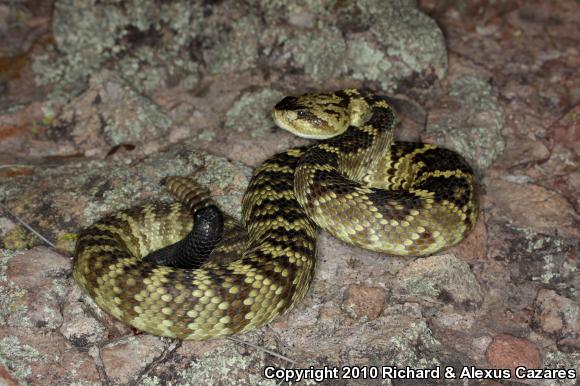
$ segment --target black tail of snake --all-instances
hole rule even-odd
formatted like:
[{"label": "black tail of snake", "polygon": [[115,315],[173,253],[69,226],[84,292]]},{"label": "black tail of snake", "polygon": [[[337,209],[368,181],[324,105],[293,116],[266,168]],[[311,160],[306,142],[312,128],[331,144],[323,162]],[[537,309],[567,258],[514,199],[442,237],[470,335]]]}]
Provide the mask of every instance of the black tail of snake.
[{"label": "black tail of snake", "polygon": [[[340,239],[361,247],[390,254],[420,256],[434,253],[460,242],[473,227],[477,219],[478,203],[474,173],[465,160],[454,152],[428,144],[393,141],[394,113],[383,97],[355,90],[343,90],[328,94],[311,94],[283,99],[274,109],[274,119],[278,126],[308,138],[323,139],[312,147],[291,149],[268,159],[254,173],[242,202],[242,225],[227,216],[217,218],[208,194],[187,178],[169,177],[164,184],[180,201],[169,204],[153,203],[114,213],[98,221],[80,234],[74,260],[74,276],[78,284],[105,311],[136,328],[156,335],[196,340],[215,338],[248,331],[271,321],[300,302],[307,292],[314,274],[318,228],[322,228]],[[191,240],[204,241],[198,248]]]}]

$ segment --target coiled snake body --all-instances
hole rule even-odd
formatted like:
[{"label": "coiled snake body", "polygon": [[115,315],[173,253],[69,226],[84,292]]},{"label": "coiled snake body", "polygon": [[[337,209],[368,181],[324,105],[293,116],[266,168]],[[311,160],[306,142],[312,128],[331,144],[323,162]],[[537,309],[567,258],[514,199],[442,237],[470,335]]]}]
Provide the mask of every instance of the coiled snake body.
[{"label": "coiled snake body", "polygon": [[224,235],[208,259],[195,268],[183,268],[161,265],[143,258],[153,252],[183,239],[195,226],[192,211],[211,202],[205,193],[186,178],[173,177],[166,179],[166,187],[181,201],[169,204],[153,203],[118,212],[100,220],[82,232],[78,240],[73,273],[78,284],[108,313],[137,328],[156,335],[198,340],[218,337],[246,331],[269,322],[298,303],[307,292],[315,270],[317,233],[319,226],[342,240],[369,249],[397,255],[427,255],[456,244],[472,229],[477,218],[478,204],[474,174],[465,160],[454,152],[428,144],[392,141],[395,114],[383,98],[355,90],[342,90],[328,94],[311,94],[283,99],[274,109],[274,119],[279,126],[305,137],[323,139],[314,146],[289,150],[271,157],[255,171],[242,202],[242,227],[227,216],[224,221]]}]

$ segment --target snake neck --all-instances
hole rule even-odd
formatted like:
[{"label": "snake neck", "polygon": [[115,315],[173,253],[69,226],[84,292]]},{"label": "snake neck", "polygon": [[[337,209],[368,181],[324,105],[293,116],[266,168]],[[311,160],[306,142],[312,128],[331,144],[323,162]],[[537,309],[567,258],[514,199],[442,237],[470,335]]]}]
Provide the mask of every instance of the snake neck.
[{"label": "snake neck", "polygon": [[384,160],[384,156],[389,152],[393,141],[396,118],[393,110],[384,98],[376,96],[371,97],[369,118],[358,129],[364,133],[357,135],[367,142],[367,151],[362,153],[358,158],[356,166],[350,162],[343,162],[344,166],[341,167],[345,174],[352,176],[351,178],[356,181],[362,181],[367,174],[369,170],[377,170],[378,164]]},{"label": "snake neck", "polygon": [[[374,96],[368,98],[356,90],[356,96],[350,96],[349,109],[352,115],[350,119],[353,124],[341,135],[325,140],[309,149],[301,163],[308,164],[330,164],[348,178],[355,181],[362,182],[369,170],[375,170],[384,157],[389,151],[393,141],[394,128],[396,119],[393,110],[383,98]],[[357,151],[357,149],[364,149],[364,151]]]}]

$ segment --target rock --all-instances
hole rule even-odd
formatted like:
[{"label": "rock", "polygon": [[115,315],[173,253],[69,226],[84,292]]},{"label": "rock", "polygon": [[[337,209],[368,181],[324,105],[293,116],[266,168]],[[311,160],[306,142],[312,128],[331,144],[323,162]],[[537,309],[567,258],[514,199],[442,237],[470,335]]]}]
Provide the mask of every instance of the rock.
[{"label": "rock", "polygon": [[98,71],[107,63],[112,64],[114,70],[141,92],[150,93],[161,88],[166,88],[180,81],[190,87],[198,83],[198,68],[197,61],[192,59],[189,52],[192,38],[201,31],[202,7],[177,3],[168,4],[161,6],[149,0],[123,6],[115,4],[90,4],[64,0],[56,2],[54,9],[52,32],[61,56],[55,59],[47,55],[36,58],[33,67],[40,84],[59,83],[55,91],[61,96],[77,89],[89,76]]},{"label": "rock", "polygon": [[468,264],[449,254],[419,258],[398,272],[393,295],[395,297],[418,299],[424,297],[448,303],[452,303],[461,308],[473,309],[478,307],[483,299],[483,291]]},{"label": "rock", "polygon": [[482,362],[484,359],[485,361],[485,355],[486,351],[490,344],[493,340],[491,337],[487,336],[482,336],[475,339],[471,342],[473,352],[478,360]]},{"label": "rock", "polygon": [[[70,280],[70,258],[53,257],[46,251],[0,251],[0,384],[206,384],[216,383],[273,384],[261,376],[265,365],[306,368],[348,364],[405,366],[425,368],[441,365],[486,367],[486,352],[503,367],[498,335],[507,332],[526,338],[523,348],[514,343],[521,357],[542,347],[542,360],[520,360],[531,366],[578,369],[576,305],[578,283],[578,218],[580,182],[578,151],[578,90],[577,5],[573,0],[549,2],[496,1],[463,3],[403,0],[317,1],[136,1],[130,2],[57,0],[42,8],[18,1],[18,7],[0,7],[0,40],[10,47],[0,59],[0,203],[65,250],[72,251],[76,232],[106,213],[152,199],[171,200],[157,184],[165,174],[195,175],[235,215],[251,172],[268,155],[311,142],[275,128],[268,117],[276,96],[351,87],[367,88],[411,102],[394,105],[402,118],[403,140],[425,139],[458,150],[477,170],[482,189],[482,216],[469,238],[443,255],[420,259],[386,256],[345,245],[322,231],[318,243],[318,268],[310,290],[302,302],[271,324],[237,337],[251,343],[252,347],[224,339],[207,342],[170,342],[134,332],[100,311]],[[4,248],[24,249],[33,245],[8,211],[0,210],[0,236]],[[33,259],[31,267],[36,270],[27,284],[27,261],[13,267],[13,261],[32,254],[43,256],[58,272]],[[265,352],[262,348],[288,356],[290,361]]]},{"label": "rock", "polygon": [[48,169],[41,174],[12,179],[12,184],[0,184],[0,200],[4,198],[4,204],[14,213],[26,219],[34,227],[43,231],[43,235],[53,240],[67,237],[107,213],[139,204],[147,200],[168,200],[169,197],[159,183],[165,175],[189,176],[195,173],[195,177],[201,186],[211,186],[216,199],[227,213],[239,216],[241,195],[248,181],[239,169],[225,159],[194,150],[192,144],[196,140],[190,140],[174,146],[167,150],[129,164],[122,159],[113,161],[88,160],[70,163]]},{"label": "rock", "polygon": [[105,341],[109,338],[107,328],[98,320],[92,315],[87,312],[81,301],[81,290],[75,283],[62,306],[63,322],[59,329],[63,336],[69,340],[73,344],[78,347],[88,347]]},{"label": "rock", "polygon": [[445,251],[446,253],[451,254],[464,261],[472,261],[483,260],[487,258],[487,248],[488,238],[487,229],[485,223],[485,211],[480,211],[478,220],[475,225],[474,229],[469,233],[465,239],[458,244]]},{"label": "rock", "polygon": [[542,289],[539,292],[535,302],[535,310],[534,319],[540,326],[542,330],[550,335],[557,337],[563,346],[568,346],[572,349],[580,350],[580,306],[575,302],[568,298],[558,295],[554,290]]},{"label": "rock", "polygon": [[[552,368],[554,369],[558,368],[571,369],[575,370],[576,374],[576,378],[578,378],[578,374],[580,373],[580,367],[578,359],[578,355],[577,351],[570,353],[564,353],[560,351],[554,351],[545,353],[544,366],[546,368]],[[569,380],[561,382],[564,385],[569,386],[573,386],[577,385],[577,379],[569,379]]]},{"label": "rock", "polygon": [[60,304],[69,284],[66,278],[70,269],[70,259],[45,247],[38,247],[31,250],[21,252],[8,259],[5,271],[7,281],[0,285],[2,296],[7,303],[0,311],[3,320],[8,326],[19,327],[30,327],[54,329],[61,325],[63,320],[60,308]]},{"label": "rock", "polygon": [[427,134],[423,139],[428,142],[433,142],[457,151],[473,163],[476,168],[482,170],[488,167],[504,152],[505,142],[501,132],[504,124],[504,111],[498,100],[496,93],[487,79],[481,76],[469,75],[464,75],[455,80],[450,86],[449,94],[438,98],[435,105],[430,110],[427,123]]},{"label": "rock", "polygon": [[[266,385],[272,384],[263,377],[263,370],[265,366],[272,365],[272,357],[263,351],[254,349],[245,345],[229,341],[220,340],[207,342],[185,342],[173,352],[165,362],[155,368],[140,380],[142,384],[186,384],[207,385],[230,384],[234,381],[239,384]],[[289,367],[291,363],[275,358],[277,367]]]},{"label": "rock", "polygon": [[[263,136],[273,125],[270,111],[275,104],[282,99],[284,95],[281,92],[269,89],[265,89],[255,92],[249,92],[242,95],[226,113],[224,127],[228,131],[235,130],[239,132],[247,130],[252,138]],[[249,115],[248,112],[254,112]]]},{"label": "rock", "polygon": [[444,77],[447,71],[447,56],[442,33],[435,22],[417,9],[414,2],[396,0],[387,2],[376,0],[367,0],[354,3],[345,3],[344,9],[340,9],[339,24],[346,33],[347,54],[345,70],[351,73],[353,78],[379,83],[382,90],[392,90],[399,87],[413,77],[413,86],[420,90],[425,88],[436,80]]},{"label": "rock", "polygon": [[494,337],[493,341],[489,345],[486,352],[486,358],[489,365],[494,368],[506,368],[512,370],[512,375],[516,367],[523,366],[536,369],[542,367],[542,362],[540,352],[536,346],[530,341],[505,334],[501,334]]},{"label": "rock", "polygon": [[12,250],[21,250],[30,248],[36,245],[38,242],[37,236],[22,226],[14,226],[9,230],[5,232],[2,236],[2,241],[3,247]]},{"label": "rock", "polygon": [[3,248],[11,249],[6,246],[5,239],[7,234],[8,234],[18,227],[17,223],[6,215],[0,215],[0,239],[2,240],[2,244],[0,244],[0,247],[5,247]]},{"label": "rock", "polygon": [[[0,162],[10,164],[14,156],[20,157],[34,155],[38,155],[38,149],[32,149],[29,142],[32,134],[29,128],[34,122],[41,121],[44,114],[41,109],[43,103],[39,102],[35,102],[11,112],[3,112],[0,115]],[[18,165],[21,173],[28,169],[25,165]],[[7,174],[7,170],[0,170],[0,176]]]},{"label": "rock", "polygon": [[350,285],[346,291],[345,298],[342,304],[342,309],[353,318],[365,321],[376,319],[382,312],[385,306],[386,294],[383,289],[374,287],[367,287],[359,285]]},{"label": "rock", "polygon": [[547,160],[550,156],[550,152],[544,143],[536,140],[532,140],[528,138],[511,137],[506,137],[506,147],[504,152],[498,161],[499,164],[504,168],[512,168],[527,164],[535,164]]},{"label": "rock", "polygon": [[[308,2],[292,5],[252,0],[251,6],[224,3],[187,5],[181,2],[168,3],[161,6],[150,0],[121,7],[115,4],[93,4],[89,10],[88,5],[66,0],[59,0],[55,6],[53,28],[54,38],[62,55],[56,58],[46,56],[36,59],[34,67],[41,84],[56,83],[61,94],[68,91],[65,86],[77,85],[108,64],[141,92],[149,95],[160,89],[178,85],[190,89],[198,85],[201,72],[216,75],[255,70],[260,67],[286,71],[289,66],[319,82],[347,75],[362,81],[378,82],[384,90],[394,90],[402,80],[414,78],[421,79],[419,87],[424,88],[444,76],[447,68],[447,59],[443,34],[434,21],[418,10],[414,2],[399,0],[386,3],[378,0],[367,0],[355,4],[323,5]],[[307,28],[288,28],[286,22],[306,24]]]},{"label": "rock", "polygon": [[[529,228],[523,228],[517,224],[510,223],[498,213],[493,215],[494,220],[488,223],[489,245],[488,255],[490,259],[508,262],[509,277],[504,279],[518,286],[524,285],[530,289],[536,282],[562,289],[564,293],[571,295],[575,292],[573,288],[579,287],[579,279],[576,266],[570,263],[578,260],[578,239],[568,238],[557,235],[549,235],[535,232]],[[537,295],[537,288],[531,293],[534,300]],[[513,299],[521,299],[521,291],[519,295]]]},{"label": "rock", "polygon": [[338,75],[343,68],[343,59],[346,55],[346,43],[341,31],[334,27],[330,27],[322,31],[307,31],[287,41],[284,47],[293,59],[292,63],[295,67],[300,68],[310,77],[321,80],[332,78]]},{"label": "rock", "polygon": [[72,138],[76,149],[85,152],[87,156],[104,158],[111,149],[126,144],[133,145],[168,136],[172,121],[170,117],[157,105],[147,98],[135,91],[132,85],[111,71],[104,70],[90,76],[89,89],[74,99],[64,107],[58,118],[52,123],[53,127],[72,127],[72,131],[68,133]]},{"label": "rock", "polygon": [[[213,30],[209,29],[202,32],[210,32],[206,35],[213,35],[214,43],[205,47],[199,55],[203,56],[204,62],[213,64],[209,67],[210,74],[218,74],[239,71],[249,70],[255,68],[259,58],[260,49],[258,36],[263,32],[264,27],[259,18],[249,12],[251,10],[246,8],[247,14],[241,15],[234,20],[230,21],[227,30],[230,33],[225,33],[223,20],[208,18],[200,22],[217,29]],[[231,9],[228,5],[215,13],[230,14]]]},{"label": "rock", "polygon": [[[577,150],[580,145],[580,104],[576,104],[558,120],[548,128],[549,137],[548,138],[552,145],[559,144],[572,150],[576,149]],[[577,158],[578,154],[576,154]]]},{"label": "rock", "polygon": [[[76,382],[87,383],[94,383],[101,382],[94,362],[88,354],[76,348],[69,343],[58,333],[53,331],[41,330],[37,328],[22,328],[0,327],[0,377],[0,381],[3,377],[12,380],[17,380],[18,384],[68,384]],[[4,365],[10,374],[2,375]]]},{"label": "rock", "polygon": [[580,217],[568,201],[561,196],[543,187],[532,184],[522,184],[510,182],[498,178],[489,180],[488,187],[488,198],[498,215],[521,227],[528,227],[539,233],[569,237],[580,237]]},{"label": "rock", "polygon": [[577,211],[580,211],[580,196],[578,193],[580,190],[580,172],[577,167],[580,162],[580,154],[577,149],[580,148],[580,104],[577,104],[564,114],[547,129],[546,140],[549,144],[551,149],[551,153],[548,160],[532,168],[528,171],[528,175],[537,180],[537,183],[549,189],[554,190],[560,193],[570,201]]},{"label": "rock", "polygon": [[143,334],[110,344],[101,349],[100,354],[105,371],[110,379],[117,384],[125,384],[129,382],[138,380],[141,375],[141,371],[151,364],[154,360],[160,357],[167,349],[167,344],[161,339],[151,335]]},{"label": "rock", "polygon": [[3,385],[10,386],[17,386],[19,385],[18,381],[10,372],[5,366],[1,365],[0,366],[0,381]]},{"label": "rock", "polygon": [[474,315],[467,313],[462,313],[462,314],[450,312],[444,313],[439,314],[434,321],[438,327],[459,331],[468,331],[473,325],[475,321]]}]

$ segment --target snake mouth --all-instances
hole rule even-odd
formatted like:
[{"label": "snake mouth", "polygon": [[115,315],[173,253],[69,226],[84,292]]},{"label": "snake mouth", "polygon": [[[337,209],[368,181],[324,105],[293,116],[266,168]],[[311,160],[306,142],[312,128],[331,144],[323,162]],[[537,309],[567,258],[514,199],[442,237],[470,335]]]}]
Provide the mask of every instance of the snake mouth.
[{"label": "snake mouth", "polygon": [[275,124],[279,127],[287,131],[289,131],[293,133],[293,128],[289,121],[288,116],[287,118],[288,112],[284,110],[282,110],[274,109],[272,113],[272,117]]}]

